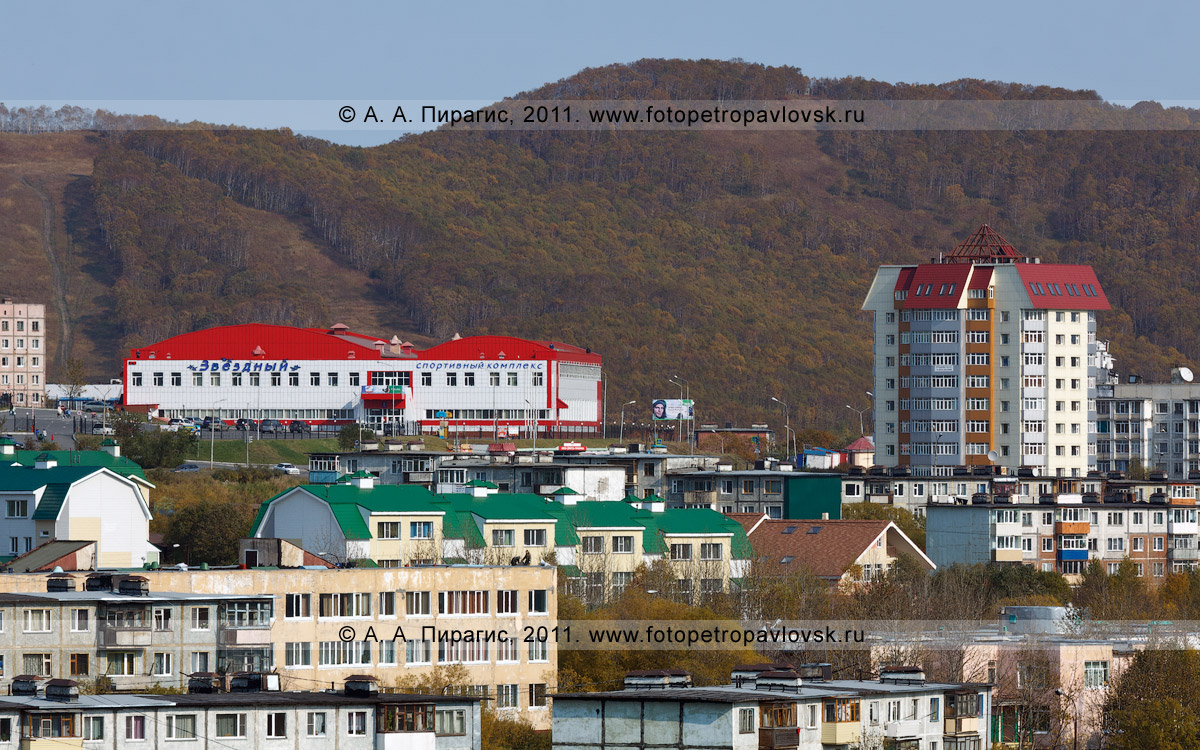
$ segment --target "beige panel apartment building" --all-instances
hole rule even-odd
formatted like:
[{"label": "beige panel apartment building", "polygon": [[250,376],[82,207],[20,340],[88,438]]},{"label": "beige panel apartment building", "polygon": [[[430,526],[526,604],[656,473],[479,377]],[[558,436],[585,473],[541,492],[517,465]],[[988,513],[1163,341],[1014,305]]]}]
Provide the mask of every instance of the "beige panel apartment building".
[{"label": "beige panel apartment building", "polygon": [[3,297],[0,301],[0,399],[16,408],[27,407],[42,407],[45,402],[45,379],[47,346],[44,305],[13,302],[13,298]]}]

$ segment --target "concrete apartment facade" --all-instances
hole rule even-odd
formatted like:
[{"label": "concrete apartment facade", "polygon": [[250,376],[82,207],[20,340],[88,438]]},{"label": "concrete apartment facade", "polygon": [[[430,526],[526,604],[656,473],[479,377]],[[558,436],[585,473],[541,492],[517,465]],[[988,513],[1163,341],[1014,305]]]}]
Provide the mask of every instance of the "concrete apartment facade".
[{"label": "concrete apartment facade", "polygon": [[46,330],[44,305],[16,302],[12,298],[4,297],[0,299],[0,399],[14,408],[41,408],[45,403],[46,370],[49,348]]},{"label": "concrete apartment facade", "polygon": [[1081,477],[1096,466],[1095,400],[1104,356],[1095,339],[1095,313],[1110,306],[1089,266],[1046,264],[1023,256],[986,225],[946,256],[915,266],[881,266],[862,307],[874,313],[875,462],[889,466],[908,466],[915,475],[948,475],[952,466],[995,464],[1015,469],[1027,465],[1040,474]]},{"label": "concrete apartment facade", "polygon": [[649,747],[670,747],[688,750],[754,750],[782,748],[883,747],[953,750],[981,750],[991,718],[990,686],[928,682],[919,668],[884,669],[878,680],[830,680],[830,665],[804,665],[794,669],[786,665],[763,664],[735,667],[731,685],[695,688],[685,673],[663,670],[629,673],[622,691],[556,694],[554,706],[554,749],[559,750],[631,750]]},{"label": "concrete apartment facade", "polygon": [[1143,382],[1117,384],[1103,391],[1097,402],[1097,466],[1100,471],[1128,472],[1136,463],[1148,470],[1156,469],[1167,473],[1170,479],[1178,481],[1200,478],[1200,383],[1184,381],[1180,375],[1181,367],[1176,369],[1171,383],[1148,384]]},{"label": "concrete apartment facade", "polygon": [[480,708],[477,700],[452,696],[386,694],[357,688],[371,683],[361,680],[338,692],[306,692],[269,690],[229,693],[195,693],[180,695],[79,695],[78,686],[69,681],[54,681],[43,684],[26,682],[19,688],[23,694],[0,697],[0,746],[19,740],[21,750],[60,750],[64,747],[150,750],[161,747],[221,748],[228,750],[276,746],[312,750],[480,750]]},{"label": "concrete apartment facade", "polygon": [[[557,648],[553,638],[541,643],[539,636],[557,625],[556,568],[548,566],[454,566],[384,568],[139,571],[153,592],[179,592],[222,597],[258,597],[270,603],[269,629],[238,629],[219,636],[223,650],[245,649],[258,659],[256,668],[279,670],[286,688],[304,689],[341,683],[354,674],[373,674],[384,687],[429,675],[438,666],[462,664],[474,695],[494,698],[496,708],[528,719],[537,727],[548,728],[550,720],[546,697],[556,686]],[[47,575],[0,575],[0,587],[11,593],[45,592]],[[440,642],[429,629],[441,633],[475,631],[497,635],[484,643]],[[194,615],[179,613],[174,616],[181,633]],[[201,672],[188,662],[181,668]],[[215,671],[217,658],[208,664]]]}]

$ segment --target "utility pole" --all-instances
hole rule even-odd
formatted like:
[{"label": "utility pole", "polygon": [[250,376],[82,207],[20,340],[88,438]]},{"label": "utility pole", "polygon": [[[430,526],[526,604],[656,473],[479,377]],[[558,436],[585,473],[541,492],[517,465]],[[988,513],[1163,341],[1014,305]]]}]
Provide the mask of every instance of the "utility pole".
[{"label": "utility pole", "polygon": [[793,435],[791,449],[787,449],[788,436],[791,432],[790,423],[790,405],[787,403],[776,397],[772,396],[771,400],[781,404],[785,409],[785,450],[794,456],[795,442]]},{"label": "utility pole", "polygon": [[620,417],[621,421],[620,426],[620,433],[619,442],[623,444],[624,413],[625,408],[630,405],[636,404],[638,402],[636,400],[632,400],[622,405],[620,413]]}]

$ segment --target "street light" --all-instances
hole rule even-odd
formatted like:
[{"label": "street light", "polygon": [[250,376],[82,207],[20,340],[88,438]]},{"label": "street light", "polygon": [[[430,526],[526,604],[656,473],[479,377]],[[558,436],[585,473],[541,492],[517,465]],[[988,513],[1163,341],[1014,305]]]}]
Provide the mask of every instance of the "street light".
[{"label": "street light", "polygon": [[533,436],[532,451],[534,456],[536,457],[536,446],[537,422],[536,413],[535,415],[533,406],[529,400],[525,399],[524,401],[529,408],[530,413],[534,414],[532,423],[533,427]]},{"label": "street light", "polygon": [[785,448],[787,447],[788,435],[791,433],[792,444],[791,449],[787,451],[794,454],[795,444],[795,437],[790,428],[790,405],[787,403],[776,397],[772,396],[771,400],[780,404],[785,408]]},{"label": "street light", "polygon": [[864,409],[860,410],[853,407],[849,405],[846,405],[846,408],[859,414],[860,422],[860,437],[865,435],[863,419],[863,414],[870,409]]},{"label": "street light", "polygon": [[[215,425],[217,418],[211,415],[211,408],[210,410],[210,438],[210,469],[212,469],[214,464],[215,448]],[[227,401],[227,399],[221,399],[212,403],[217,404]],[[219,409],[217,411],[219,415]]]},{"label": "street light", "polygon": [[636,400],[632,400],[627,402],[621,406],[620,414],[621,416],[620,433],[619,442],[623,443],[624,414],[625,407],[638,403]]},{"label": "street light", "polygon": [[872,414],[873,433],[874,435],[874,420],[875,416],[874,413],[875,395],[870,391],[864,391],[870,400],[870,410]]},{"label": "street light", "polygon": [[[687,380],[677,375],[668,378],[668,381],[680,387],[680,399],[681,403],[685,398],[685,384],[688,384],[688,391],[690,396],[690,384]],[[682,439],[682,425],[683,421],[682,402],[681,407],[679,414],[679,418],[677,422],[677,441]]]},{"label": "street light", "polygon": [[[1071,698],[1074,705],[1073,718],[1074,727],[1073,730],[1073,746],[1075,750],[1078,750],[1078,725],[1079,713],[1078,696]],[[1059,697],[1071,697],[1059,687],[1054,690],[1055,695]]]}]

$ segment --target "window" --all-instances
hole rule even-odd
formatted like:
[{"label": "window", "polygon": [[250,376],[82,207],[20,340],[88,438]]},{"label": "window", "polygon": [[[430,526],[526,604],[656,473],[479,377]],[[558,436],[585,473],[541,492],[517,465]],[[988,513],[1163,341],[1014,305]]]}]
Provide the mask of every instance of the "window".
[{"label": "window", "polygon": [[[360,386],[360,372],[352,372],[348,374],[348,382],[349,386],[356,387]],[[331,374],[331,377],[335,375],[337,374]]]},{"label": "window", "polygon": [[410,616],[431,616],[431,599],[430,592],[426,591],[411,591],[405,593],[406,603],[406,614]]},{"label": "window", "polygon": [[203,373],[196,372],[198,373],[193,373],[193,386],[203,386]]},{"label": "window", "polygon": [[365,736],[367,732],[367,711],[352,711],[347,714],[347,734],[353,736]]},{"label": "window", "polygon": [[371,615],[371,593],[346,593],[344,594],[320,594],[318,600],[318,617],[365,617]]},{"label": "window", "polygon": [[153,674],[156,676],[173,676],[173,664],[172,653],[168,652],[155,652],[153,659]]},{"label": "window", "polygon": [[243,713],[218,713],[216,716],[216,736],[219,738],[242,738],[246,737],[247,722],[247,715]]},{"label": "window", "polygon": [[489,372],[489,386],[500,386],[500,372]]},{"label": "window", "polygon": [[507,385],[513,387],[518,386],[518,372],[508,372],[507,375]]},{"label": "window", "polygon": [[510,547],[514,546],[514,537],[515,533],[513,529],[493,529],[492,534],[492,545],[495,547]]},{"label": "window", "polygon": [[74,653],[70,655],[70,670],[72,676],[85,676],[89,674],[90,660],[90,655],[87,653]]},{"label": "window", "polygon": [[542,547],[546,546],[546,529],[526,529],[524,532],[524,545],[527,547]]},{"label": "window", "polygon": [[307,642],[289,642],[285,644],[285,666],[290,667],[311,666],[311,643]]},{"label": "window", "polygon": [[135,669],[136,654],[133,652],[119,652],[107,651],[107,674],[127,676],[136,674]]},{"label": "window", "polygon": [[25,518],[28,514],[28,500],[8,500],[6,504],[7,509],[6,514],[8,518]]},{"label": "window", "polygon": [[410,522],[410,539],[434,539],[433,522],[421,521],[423,522]]},{"label": "window", "polygon": [[[84,717],[83,722],[83,739],[95,741],[104,739],[104,717]],[[8,741],[7,738],[0,738],[0,741]]]},{"label": "window", "polygon": [[46,609],[27,609],[24,613],[24,633],[46,633],[51,632],[50,610]]},{"label": "window", "polygon": [[1086,661],[1084,667],[1084,680],[1086,689],[1098,689],[1106,686],[1108,682],[1109,666],[1108,661]]},{"label": "window", "polygon": [[24,673],[34,675],[51,676],[51,655],[47,653],[30,653],[24,655],[23,661]]},{"label": "window", "polygon": [[490,592],[484,591],[447,591],[438,593],[439,613],[445,615],[485,614],[489,612],[488,600]]},{"label": "window", "polygon": [[142,386],[142,372],[135,372],[131,374],[131,386],[136,387]]},{"label": "window", "polygon": [[[282,382],[281,372],[271,372],[270,375],[270,386],[275,387],[281,386]],[[298,383],[298,373],[292,373],[297,379],[297,385]]]},{"label": "window", "polygon": [[311,617],[311,594],[287,594],[285,601],[285,618],[292,619]]},{"label": "window", "polygon": [[604,551],[604,537],[600,536],[585,536],[582,540],[582,546],[584,554],[602,554]]},{"label": "window", "polygon": [[71,628],[72,632],[87,632],[90,628],[90,611],[87,609],[73,609],[71,613]]},{"label": "window", "polygon": [[205,672],[209,671],[210,654],[207,652],[192,652],[192,672]]},{"label": "window", "polygon": [[544,373],[540,372],[534,372],[532,375],[532,386],[539,387],[544,385]]},{"label": "window", "polygon": [[529,640],[528,649],[529,662],[543,662],[548,661],[548,644],[546,640],[535,640]]},{"label": "window", "polygon": [[428,640],[414,640],[405,641],[405,653],[406,665],[412,666],[419,665],[426,665],[432,663],[432,641]]},{"label": "window", "polygon": [[465,717],[465,709],[442,709],[435,712],[435,734],[441,736],[460,736],[466,734]]},{"label": "window", "polygon": [[167,739],[184,740],[192,740],[196,739],[196,714],[177,714],[166,716],[166,730],[165,735]]},{"label": "window", "polygon": [[692,555],[693,545],[689,544],[670,544],[670,554],[672,560],[692,560]]},{"label": "window", "polygon": [[323,641],[319,643],[318,660],[318,666],[371,666],[371,641],[338,641]]},{"label": "window", "polygon": [[210,607],[193,607],[191,610],[191,629],[194,631],[205,631],[210,630]]},{"label": "window", "polygon": [[517,684],[501,684],[497,686],[497,698],[496,707],[501,709],[508,708],[519,708],[519,693]]},{"label": "window", "polygon": [[307,712],[307,736],[312,737],[322,737],[326,735],[327,731],[327,718],[325,712]]},{"label": "window", "polygon": [[144,716],[125,716],[125,738],[128,740],[145,740],[145,722],[146,720]]},{"label": "window", "polygon": [[261,380],[261,374],[256,372],[251,372],[249,376],[249,386],[256,387],[260,386]]},{"label": "window", "polygon": [[614,553],[633,553],[633,536],[614,536],[612,540]]},{"label": "window", "polygon": [[156,631],[170,631],[172,628],[172,610],[168,608],[155,608],[153,612],[153,629]]},{"label": "window", "polygon": [[717,561],[723,559],[722,549],[723,545],[720,543],[702,543],[701,548],[700,559],[706,561]]},{"label": "window", "polygon": [[548,605],[547,590],[537,589],[529,591],[529,602],[528,613],[533,614],[546,614],[548,611]]},{"label": "window", "polygon": [[497,614],[518,614],[519,603],[517,590],[502,590],[497,592]]},{"label": "window", "polygon": [[182,373],[178,372],[171,372],[171,385],[175,387],[181,386],[182,382]]},{"label": "window", "polygon": [[266,736],[269,738],[284,738],[287,736],[286,731],[286,722],[287,714],[284,712],[271,712],[267,714],[267,725]]}]

